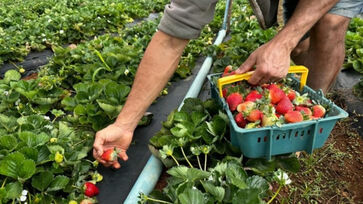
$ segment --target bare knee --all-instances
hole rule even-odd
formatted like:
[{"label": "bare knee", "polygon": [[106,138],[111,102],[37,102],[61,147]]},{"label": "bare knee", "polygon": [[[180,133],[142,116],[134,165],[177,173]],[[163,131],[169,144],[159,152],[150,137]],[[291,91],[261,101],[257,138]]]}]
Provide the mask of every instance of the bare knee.
[{"label": "bare knee", "polygon": [[331,14],[326,14],[316,23],[312,29],[311,35],[319,42],[329,41],[330,44],[340,43],[344,44],[344,40],[345,36],[350,20],[351,19],[343,16],[342,16]]}]

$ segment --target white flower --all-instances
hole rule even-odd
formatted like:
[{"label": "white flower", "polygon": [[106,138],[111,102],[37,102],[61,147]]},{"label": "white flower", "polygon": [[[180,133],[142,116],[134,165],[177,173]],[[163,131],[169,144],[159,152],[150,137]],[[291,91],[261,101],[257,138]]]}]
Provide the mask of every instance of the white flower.
[{"label": "white flower", "polygon": [[47,36],[43,33],[43,34],[40,35],[43,37]]},{"label": "white flower", "polygon": [[9,95],[9,92],[8,91],[4,91],[4,95],[7,96]]},{"label": "white flower", "polygon": [[22,195],[26,196],[28,193],[28,191],[27,190],[23,190],[22,193]]},{"label": "white flower", "polygon": [[60,30],[59,33],[62,34],[64,33],[64,30]]},{"label": "white flower", "polygon": [[16,102],[15,100],[15,105],[18,106],[20,102],[20,100],[19,98]]},{"label": "white flower", "polygon": [[49,18],[48,23],[52,22],[52,19],[50,19]]},{"label": "white flower", "polygon": [[46,120],[50,120],[49,116],[44,116],[45,121]]},{"label": "white flower", "polygon": [[44,42],[48,39],[45,38],[43,38],[42,41]]},{"label": "white flower", "polygon": [[125,76],[126,75],[127,76],[128,75],[130,71],[127,69],[124,71]]},{"label": "white flower", "polygon": [[198,189],[194,186],[191,188],[194,190]]},{"label": "white flower", "polygon": [[279,169],[275,172],[274,173],[274,179],[278,182],[283,185],[288,185],[292,183],[291,179],[289,178],[288,174],[280,169]]},{"label": "white flower", "polygon": [[211,174],[208,178],[209,181],[213,181],[214,180]]},{"label": "white flower", "polygon": [[20,196],[20,201],[22,202],[26,201],[27,197],[25,195],[21,195],[23,196]]},{"label": "white flower", "polygon": [[101,19],[98,15],[97,19]]}]

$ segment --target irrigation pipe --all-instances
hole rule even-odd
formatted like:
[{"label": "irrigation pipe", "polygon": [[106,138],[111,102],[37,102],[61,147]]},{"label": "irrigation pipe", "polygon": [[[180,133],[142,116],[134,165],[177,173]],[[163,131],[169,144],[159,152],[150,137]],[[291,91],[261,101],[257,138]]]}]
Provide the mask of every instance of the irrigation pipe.
[{"label": "irrigation pipe", "polygon": [[[161,174],[163,166],[161,161],[153,155],[151,155],[143,170],[142,171],[123,204],[132,204],[137,203],[139,193],[149,194],[154,188]],[[203,63],[197,75],[188,91],[178,109],[182,107],[185,99],[191,97],[196,98],[199,94],[202,87],[205,79],[210,70],[213,60],[211,56],[208,56]],[[226,5],[222,27],[218,34],[216,39],[213,45],[219,45],[223,40],[226,35],[227,30],[228,16],[229,11],[232,0],[227,0]]]}]

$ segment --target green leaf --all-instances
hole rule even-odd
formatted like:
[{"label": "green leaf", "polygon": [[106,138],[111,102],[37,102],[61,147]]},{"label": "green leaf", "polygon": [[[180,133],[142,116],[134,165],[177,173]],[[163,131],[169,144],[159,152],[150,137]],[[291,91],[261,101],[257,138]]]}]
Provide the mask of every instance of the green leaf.
[{"label": "green leaf", "polygon": [[187,121],[191,121],[190,116],[189,117],[188,113],[180,111],[181,112],[176,112],[174,115],[174,121],[181,122]]},{"label": "green leaf", "polygon": [[181,109],[181,111],[185,112],[189,114],[191,114],[193,112],[204,112],[203,102],[198,98],[188,98],[184,100],[184,104]]},{"label": "green leaf", "polygon": [[22,152],[20,153],[24,154],[25,158],[30,159],[36,161],[38,160],[38,150],[34,148],[30,147],[24,147],[20,149],[19,152]]},{"label": "green leaf", "polygon": [[265,194],[269,189],[269,184],[266,179],[265,179],[262,177],[255,175],[254,176],[248,177],[246,181],[247,184],[249,188],[259,189],[259,194],[264,196]]},{"label": "green leaf", "polygon": [[102,104],[101,100],[96,100],[98,104],[101,108],[103,110],[107,113],[109,114],[114,113],[116,112],[117,108],[118,107],[109,104],[103,103]]},{"label": "green leaf", "polygon": [[300,164],[299,160],[295,157],[291,157],[285,158],[279,157],[277,158],[276,159],[277,163],[279,167],[283,169],[291,172],[296,173],[300,170]]},{"label": "green leaf", "polygon": [[194,124],[194,126],[198,126],[201,123],[206,120],[208,116],[205,114],[201,112],[194,112],[191,114],[191,118]]},{"label": "green leaf", "polygon": [[259,191],[256,189],[239,189],[235,196],[234,196],[232,200],[232,204],[260,204],[264,203],[260,197],[259,196]]},{"label": "green leaf", "polygon": [[206,192],[212,194],[217,201],[222,202],[223,199],[225,194],[225,189],[223,187],[215,186],[212,182],[206,181],[201,181],[202,184]]},{"label": "green leaf", "polygon": [[202,192],[200,190],[196,189],[192,189],[188,188],[189,189],[185,189],[184,192],[179,195],[178,196],[179,199],[181,204],[201,204],[205,203],[204,200],[204,196]]},{"label": "green leaf", "polygon": [[49,145],[48,148],[49,151],[54,154],[57,152],[62,153],[60,154],[64,154],[65,151],[63,147],[59,145]]},{"label": "green leaf", "polygon": [[24,155],[18,151],[7,156],[1,161],[0,162],[0,174],[11,177],[12,178],[17,179],[19,178],[23,180],[29,179],[35,172],[35,163],[34,161],[29,159],[25,159]]},{"label": "green leaf", "polygon": [[232,184],[241,189],[244,189],[248,187],[246,183],[247,174],[246,173],[242,167],[238,165],[233,163],[229,163],[226,172],[226,177],[228,182]]},{"label": "green leaf", "polygon": [[19,81],[21,79],[21,75],[18,71],[14,70],[9,70],[5,73],[4,78],[5,82],[7,82],[7,83],[11,81]]},{"label": "green leaf", "polygon": [[19,135],[20,140],[21,140],[26,143],[28,147],[35,147],[40,146],[44,144],[49,141],[49,137],[50,138],[47,134],[43,133],[37,134],[37,135],[32,132],[28,131],[23,131],[25,132],[20,132]]},{"label": "green leaf", "polygon": [[179,167],[174,167],[168,170],[167,171],[168,174],[174,177],[185,179],[187,178],[187,176],[188,168],[185,166],[177,166]]},{"label": "green leaf", "polygon": [[268,173],[272,172],[275,170],[276,164],[275,162],[269,161],[265,159],[257,158],[259,159],[249,159],[246,164],[246,166],[250,167],[254,171],[257,173],[264,175]]},{"label": "green leaf", "polygon": [[17,143],[18,143],[16,137],[15,137],[11,135],[6,135],[4,136],[0,136],[0,147],[3,148],[10,150],[16,147]]},{"label": "green leaf", "polygon": [[208,132],[217,138],[223,138],[224,134],[226,130],[226,123],[221,117],[217,116],[215,116],[212,120],[211,122],[207,122],[208,129],[207,130]]},{"label": "green leaf", "polygon": [[199,170],[201,169],[192,168],[188,168],[187,172],[187,176],[186,174],[188,180],[193,182],[199,180],[206,178],[208,178],[210,176],[210,172]]},{"label": "green leaf", "polygon": [[38,190],[42,192],[49,186],[53,179],[53,177],[54,177],[52,173],[48,171],[44,171],[46,172],[42,172],[32,177],[31,185]]},{"label": "green leaf", "polygon": [[162,123],[163,127],[167,128],[171,128],[173,125],[174,120],[174,116],[177,111],[178,110],[175,110],[173,111],[168,115],[167,120]]},{"label": "green leaf", "polygon": [[10,199],[14,199],[19,198],[22,191],[22,184],[19,182],[12,182],[14,183],[10,183],[5,186],[6,192],[6,198]]},{"label": "green leaf", "polygon": [[57,191],[62,189],[66,187],[70,179],[68,177],[61,175],[59,175],[54,178],[54,179],[50,184],[47,190],[48,191]]}]

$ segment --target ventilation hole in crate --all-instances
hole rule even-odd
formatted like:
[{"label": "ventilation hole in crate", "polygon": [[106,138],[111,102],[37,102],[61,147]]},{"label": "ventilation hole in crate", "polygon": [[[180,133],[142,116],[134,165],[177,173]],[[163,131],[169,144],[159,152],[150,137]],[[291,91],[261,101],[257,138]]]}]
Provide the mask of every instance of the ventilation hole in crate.
[{"label": "ventilation hole in crate", "polygon": [[283,135],[283,139],[285,139],[286,138],[286,134],[284,133]]},{"label": "ventilation hole in crate", "polygon": [[299,136],[298,135],[298,132],[295,132],[295,137]]},{"label": "ventilation hole in crate", "polygon": [[266,142],[268,137],[266,135],[264,138],[264,142]]},{"label": "ventilation hole in crate", "polygon": [[304,135],[304,131],[302,131],[300,135],[302,138]]},{"label": "ventilation hole in crate", "polygon": [[322,133],[323,132],[323,128],[320,128],[319,132]]},{"label": "ventilation hole in crate", "polygon": [[280,135],[277,135],[276,140],[279,140],[280,139]]},{"label": "ventilation hole in crate", "polygon": [[261,138],[259,136],[257,142],[260,143],[261,142]]},{"label": "ventilation hole in crate", "polygon": [[309,129],[307,133],[309,134],[307,135],[310,135],[311,131]]}]

